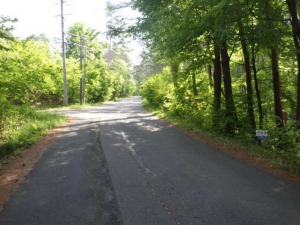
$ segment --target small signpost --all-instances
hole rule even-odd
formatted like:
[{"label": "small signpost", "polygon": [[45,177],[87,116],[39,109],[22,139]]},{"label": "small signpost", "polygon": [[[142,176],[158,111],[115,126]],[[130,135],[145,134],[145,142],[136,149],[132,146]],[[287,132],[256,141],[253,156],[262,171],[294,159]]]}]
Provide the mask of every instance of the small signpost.
[{"label": "small signpost", "polygon": [[259,140],[267,140],[268,138],[267,130],[256,130],[256,138]]}]

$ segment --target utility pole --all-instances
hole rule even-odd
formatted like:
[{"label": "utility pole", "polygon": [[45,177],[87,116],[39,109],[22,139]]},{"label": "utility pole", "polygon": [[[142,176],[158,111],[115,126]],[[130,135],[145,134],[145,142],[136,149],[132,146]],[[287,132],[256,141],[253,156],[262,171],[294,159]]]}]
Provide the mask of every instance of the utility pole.
[{"label": "utility pole", "polygon": [[79,36],[69,33],[68,34],[73,36],[80,37],[80,44],[72,43],[78,46],[80,46],[80,68],[82,72],[82,49],[84,46],[84,59],[83,74],[80,80],[80,93],[81,91],[80,98],[80,102],[81,104],[85,104],[85,95],[86,77],[86,73],[87,49],[91,50],[95,52],[97,52],[95,49],[87,47],[84,42],[86,39],[81,36],[81,35]]},{"label": "utility pole", "polygon": [[61,0],[61,16],[62,32],[62,49],[63,65],[63,72],[64,88],[64,105],[68,105],[68,97],[67,86],[66,69],[66,57],[65,48],[64,31],[64,19],[63,8],[64,0]]},{"label": "utility pole", "polygon": [[[82,43],[83,45],[82,41],[83,39],[81,35],[80,36],[80,68],[81,72],[83,71],[82,64]],[[82,77],[80,79],[80,105],[82,105],[83,101],[83,96]]]},{"label": "utility pole", "polygon": [[82,90],[82,94],[83,92],[82,97],[82,101],[84,105],[85,103],[85,85],[86,81],[85,83],[86,75],[86,62],[87,48],[88,47],[84,46],[84,70],[83,75]]},{"label": "utility pole", "polygon": [[109,67],[111,59],[112,49],[112,36],[110,33],[109,39],[110,39],[109,43],[108,58],[107,63],[107,67]]}]

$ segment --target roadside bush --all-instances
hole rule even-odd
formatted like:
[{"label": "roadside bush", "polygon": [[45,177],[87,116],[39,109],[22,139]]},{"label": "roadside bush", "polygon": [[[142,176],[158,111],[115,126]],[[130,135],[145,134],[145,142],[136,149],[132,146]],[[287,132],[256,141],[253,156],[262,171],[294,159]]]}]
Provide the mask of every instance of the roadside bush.
[{"label": "roadside bush", "polygon": [[149,103],[157,107],[162,107],[165,102],[167,99],[167,95],[172,91],[172,87],[170,83],[168,82],[163,78],[164,74],[158,74],[149,78],[142,86],[142,96],[147,99]]},{"label": "roadside bush", "polygon": [[65,117],[60,115],[47,112],[37,112],[33,109],[25,106],[14,106],[10,105],[9,111],[1,111],[0,148],[0,157],[1,157],[18,148],[27,147],[31,145],[35,142],[48,131],[57,125],[65,121]]},{"label": "roadside bush", "polygon": [[279,128],[275,126],[268,127],[268,133],[269,139],[263,142],[263,147],[264,153],[276,159],[276,162],[287,169],[300,174],[300,148],[299,144],[295,140],[299,137],[300,133],[298,129],[296,129],[294,123],[287,123],[283,128]]}]

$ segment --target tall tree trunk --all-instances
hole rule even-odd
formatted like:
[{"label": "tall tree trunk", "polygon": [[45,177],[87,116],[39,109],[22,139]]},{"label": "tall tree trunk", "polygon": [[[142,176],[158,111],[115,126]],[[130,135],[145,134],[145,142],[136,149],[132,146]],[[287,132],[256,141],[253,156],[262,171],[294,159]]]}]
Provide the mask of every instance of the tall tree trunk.
[{"label": "tall tree trunk", "polygon": [[251,74],[250,57],[247,45],[245,38],[244,30],[243,28],[242,21],[238,20],[239,33],[244,57],[245,65],[246,76],[247,92],[247,100],[248,108],[247,106],[248,111],[248,115],[252,129],[255,130],[256,128],[254,111],[253,102],[253,98],[252,81]]},{"label": "tall tree trunk", "polygon": [[277,128],[278,127],[280,128],[283,127],[283,117],[281,100],[280,93],[280,81],[279,74],[278,59],[277,50],[275,47],[271,47],[271,52],[272,68],[273,82],[274,100],[275,112]]},{"label": "tall tree trunk", "polygon": [[298,71],[298,76],[297,93],[297,97],[296,116],[296,121],[298,122],[297,127],[299,130],[300,126],[300,47],[299,43],[300,37],[300,25],[297,13],[297,8],[296,1],[294,0],[286,0],[292,19],[291,22],[293,34],[295,48],[297,53],[296,52]]},{"label": "tall tree trunk", "polygon": [[193,86],[193,90],[194,96],[197,96],[198,95],[197,91],[196,80],[195,76],[195,72],[192,72],[192,76]]},{"label": "tall tree trunk", "polygon": [[222,44],[221,54],[222,62],[223,79],[225,92],[225,97],[226,115],[227,119],[226,130],[228,134],[233,136],[236,127],[235,125],[237,121],[237,116],[236,112],[233,98],[232,93],[231,74],[230,71],[230,60],[227,49],[227,44],[225,40]]},{"label": "tall tree trunk", "polygon": [[[192,83],[193,87],[192,85],[193,89],[193,93],[195,97],[196,96],[198,95],[196,83],[195,71],[193,71],[192,74],[192,79],[193,85]],[[192,63],[195,63],[194,59],[193,58]]]},{"label": "tall tree trunk", "polygon": [[220,54],[220,50],[218,46],[216,44],[214,47],[214,57],[215,55],[214,64],[214,71],[213,75],[214,83],[213,81],[214,89],[214,105],[213,126],[216,128],[220,127],[219,126],[219,114],[221,106],[221,95],[222,87],[221,89],[222,80],[221,63]]},{"label": "tall tree trunk", "polygon": [[[278,58],[277,49],[273,46],[270,47],[271,53],[272,70],[273,82],[274,102],[275,111],[276,123],[277,127],[280,128],[284,126],[283,121],[283,117],[281,100],[280,93],[280,82],[279,73]],[[271,11],[271,5],[269,1],[265,1],[265,11],[267,18],[270,18],[269,14]],[[273,28],[274,29],[272,21],[269,21],[269,26]]]},{"label": "tall tree trunk", "polygon": [[294,42],[296,47],[297,53],[296,52],[297,60],[298,71],[297,78],[297,98],[296,115],[296,121],[298,122],[297,127],[299,130],[300,126],[300,45],[298,40],[295,34],[294,37]]},{"label": "tall tree trunk", "polygon": [[178,63],[174,63],[172,64],[171,65],[171,70],[172,74],[173,82],[175,88],[178,87],[178,80],[177,82],[178,78],[178,75],[179,67]]},{"label": "tall tree trunk", "polygon": [[292,19],[291,23],[293,32],[298,38],[300,41],[300,26],[298,17],[297,13],[297,9],[296,0],[286,0],[286,2],[288,6]]},{"label": "tall tree trunk", "polygon": [[212,72],[212,67],[210,64],[208,67],[207,65],[207,70],[209,78],[209,83],[211,88],[213,88]]},{"label": "tall tree trunk", "polygon": [[219,111],[221,107],[221,89],[222,77],[221,66],[220,51],[219,47],[215,45],[214,48],[214,53],[215,57],[214,62],[214,72],[213,76],[214,80],[214,108],[215,112]]},{"label": "tall tree trunk", "polygon": [[255,45],[253,42],[252,49],[252,64],[253,72],[254,76],[255,86],[256,93],[258,106],[259,116],[259,128],[262,129],[263,127],[263,120],[262,103],[260,93],[259,86],[258,88],[257,71],[256,65],[255,52]]}]

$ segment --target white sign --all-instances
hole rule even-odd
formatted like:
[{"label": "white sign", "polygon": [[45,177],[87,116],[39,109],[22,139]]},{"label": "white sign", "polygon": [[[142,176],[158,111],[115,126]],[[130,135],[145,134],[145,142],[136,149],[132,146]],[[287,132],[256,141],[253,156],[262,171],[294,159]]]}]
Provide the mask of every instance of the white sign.
[{"label": "white sign", "polygon": [[266,140],[268,137],[267,130],[256,130],[256,138],[259,140]]}]

